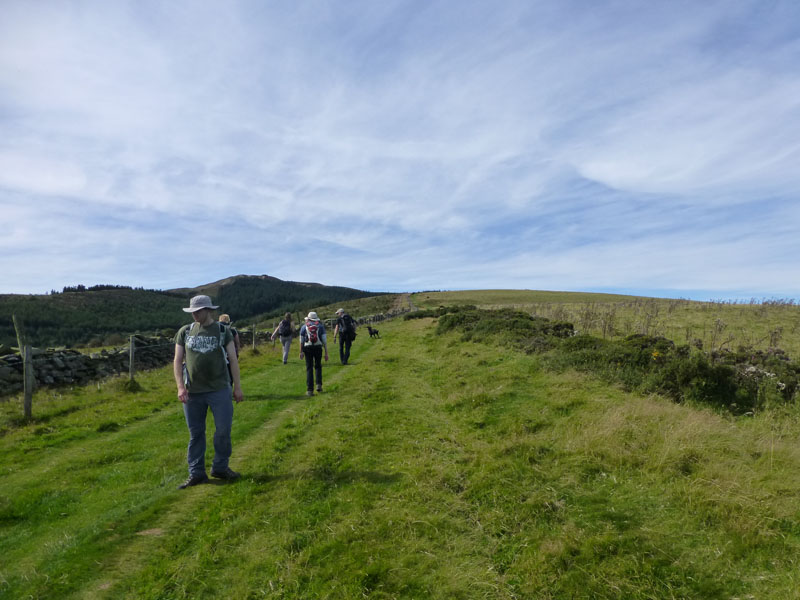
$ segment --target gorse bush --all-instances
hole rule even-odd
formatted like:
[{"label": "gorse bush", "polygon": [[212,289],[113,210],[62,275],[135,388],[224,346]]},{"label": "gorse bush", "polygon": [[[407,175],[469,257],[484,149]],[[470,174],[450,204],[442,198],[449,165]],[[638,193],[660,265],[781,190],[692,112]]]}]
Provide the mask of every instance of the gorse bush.
[{"label": "gorse bush", "polygon": [[472,307],[443,307],[434,311],[439,318],[437,333],[460,331],[464,341],[497,340],[528,353],[542,353],[544,364],[555,370],[574,369],[592,373],[607,381],[622,384],[626,389],[647,393],[661,393],[679,402],[688,401],[714,405],[738,414],[752,412],[770,405],[793,401],[800,381],[800,367],[779,350],[764,352],[743,348],[735,352],[717,352],[710,354],[686,345],[677,345],[665,337],[636,334],[616,341],[585,335],[575,335],[572,323],[553,321],[511,309],[483,310]]},{"label": "gorse bush", "polygon": [[481,310],[471,307],[463,307],[462,309],[443,315],[439,320],[437,331],[441,333],[457,329],[462,330],[464,340],[471,340],[489,338],[500,338],[508,343],[524,347],[547,338],[563,338],[572,336],[574,332],[573,324],[553,321],[542,317],[532,316],[524,312],[511,309]]},{"label": "gorse bush", "polygon": [[406,321],[408,320],[426,318],[437,318],[446,314],[450,314],[476,310],[476,306],[472,305],[456,305],[452,306],[443,306],[433,309],[428,309],[418,310],[407,314],[403,317]]},{"label": "gorse bush", "polygon": [[667,395],[677,401],[694,401],[723,406],[735,412],[755,409],[755,401],[736,385],[735,370],[727,365],[715,364],[701,351],[684,346],[675,346],[673,342],[662,337],[634,335],[619,341],[611,341],[582,336],[566,341],[547,357],[547,364],[556,369],[571,367],[580,370],[593,372],[608,381],[622,383],[626,389],[649,393],[659,393]]}]

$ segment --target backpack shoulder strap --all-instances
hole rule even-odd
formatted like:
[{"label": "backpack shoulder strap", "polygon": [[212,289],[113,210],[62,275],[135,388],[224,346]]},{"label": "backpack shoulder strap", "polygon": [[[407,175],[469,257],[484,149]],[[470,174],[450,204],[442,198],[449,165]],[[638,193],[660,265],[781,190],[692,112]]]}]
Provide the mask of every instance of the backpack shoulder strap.
[{"label": "backpack shoulder strap", "polygon": [[228,361],[228,357],[224,342],[225,334],[227,330],[227,326],[222,323],[217,322],[219,329],[219,345],[226,362]]}]

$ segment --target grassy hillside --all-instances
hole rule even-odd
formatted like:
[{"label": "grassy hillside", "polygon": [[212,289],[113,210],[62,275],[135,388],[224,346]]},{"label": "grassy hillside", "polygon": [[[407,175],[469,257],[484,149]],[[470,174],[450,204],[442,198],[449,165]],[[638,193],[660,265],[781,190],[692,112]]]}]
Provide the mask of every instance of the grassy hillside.
[{"label": "grassy hillside", "polygon": [[[383,314],[395,309],[407,309],[411,307],[408,294],[383,294],[375,296],[345,300],[338,300],[333,303],[324,302],[320,303],[307,302],[300,305],[292,312],[294,323],[302,324],[304,317],[311,311],[316,311],[322,320],[334,319],[336,310],[341,307],[353,317],[365,317],[379,314]],[[275,328],[283,316],[283,313],[274,313],[270,315],[262,315],[256,319],[256,325],[260,328],[265,328],[271,331]]]},{"label": "grassy hillside", "polygon": [[776,300],[759,303],[735,304],[723,302],[708,302],[583,293],[513,290],[484,290],[457,292],[428,292],[411,295],[413,302],[421,308],[433,308],[441,305],[472,304],[482,308],[511,307],[554,320],[572,321],[578,331],[607,338],[618,338],[634,334],[662,336],[681,344],[699,345],[707,351],[723,349],[734,350],[741,346],[757,349],[782,348],[796,359],[800,359],[800,307],[791,300]]},{"label": "grassy hillside", "polygon": [[324,304],[374,296],[375,292],[366,292],[349,288],[283,281],[269,276],[238,276],[195,288],[164,291],[145,290],[120,287],[100,286],[96,289],[74,289],[48,295],[0,295],[0,345],[17,346],[12,319],[14,314],[23,321],[31,343],[39,347],[70,345],[113,345],[121,343],[132,333],[150,333],[165,329],[174,330],[191,319],[180,309],[188,305],[188,299],[197,294],[208,294],[223,312],[229,313],[236,322],[246,322],[265,314],[271,315],[300,309],[306,306]]},{"label": "grassy hillside", "polygon": [[791,405],[745,418],[729,417],[700,406],[678,405],[659,397],[633,395],[573,372],[555,374],[543,368],[541,358],[488,343],[464,342],[458,333],[438,335],[431,318],[382,323],[382,340],[357,339],[351,365],[341,368],[334,359],[325,366],[325,393],[304,398],[304,370],[295,354],[287,367],[270,346],[242,355],[245,402],[235,408],[233,466],[245,475],[239,483],[175,490],[185,476],[186,428],[167,369],[141,375],[144,391],[129,396],[112,382],[64,394],[39,393],[34,400],[35,423],[22,424],[18,404],[0,404],[0,557],[0,596],[46,598],[551,598],[796,598],[800,539],[799,411]]}]

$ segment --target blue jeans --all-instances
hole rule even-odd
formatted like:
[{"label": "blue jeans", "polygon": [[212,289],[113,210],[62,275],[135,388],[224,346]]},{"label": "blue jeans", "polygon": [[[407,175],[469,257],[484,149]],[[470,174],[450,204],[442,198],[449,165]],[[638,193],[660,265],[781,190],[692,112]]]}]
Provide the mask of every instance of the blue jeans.
[{"label": "blue jeans", "polygon": [[232,390],[229,386],[221,390],[210,392],[190,394],[188,399],[184,406],[184,412],[190,435],[187,454],[187,459],[190,476],[200,476],[205,475],[206,427],[206,416],[209,407],[211,409],[214,420],[215,429],[213,441],[214,447],[214,457],[212,465],[212,471],[222,471],[226,469],[232,452],[231,434],[233,413]]},{"label": "blue jeans", "polygon": [[292,341],[292,336],[285,336],[281,335],[280,339],[283,349],[283,364],[287,363]]}]

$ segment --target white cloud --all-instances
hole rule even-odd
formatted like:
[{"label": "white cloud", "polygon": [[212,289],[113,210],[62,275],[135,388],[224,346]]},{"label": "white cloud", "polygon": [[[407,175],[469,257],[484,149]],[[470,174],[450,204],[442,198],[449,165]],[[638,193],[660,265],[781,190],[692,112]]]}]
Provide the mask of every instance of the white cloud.
[{"label": "white cloud", "polygon": [[24,190],[33,194],[56,195],[78,195],[86,190],[87,178],[81,166],[67,160],[58,160],[52,158],[0,152],[0,186],[18,190]]},{"label": "white cloud", "polygon": [[[74,283],[156,281],[255,271],[302,281],[309,262],[322,273],[346,271],[353,280],[334,283],[380,289],[469,287],[628,288],[757,289],[798,290],[785,273],[800,246],[790,207],[798,195],[799,86],[796,8],[787,3],[651,3],[647,7],[613,0],[589,7],[580,2],[434,2],[415,5],[399,2],[281,6],[256,2],[35,3],[7,0],[0,26],[0,205],[5,209],[24,203],[4,248],[35,247],[14,269],[15,290],[40,289],[49,275]],[[781,204],[765,215],[764,201]],[[32,234],[48,230],[34,245]],[[168,246],[174,259],[162,259]]]},{"label": "white cloud", "polygon": [[800,116],[800,78],[768,78],[745,72],[732,72],[716,79],[693,83],[683,88],[667,91],[634,108],[631,112],[609,123],[579,150],[576,166],[581,174],[616,188],[635,191],[687,194],[729,189],[734,185],[774,192],[797,190],[800,176],[789,166],[797,161],[800,148],[792,125]]}]

